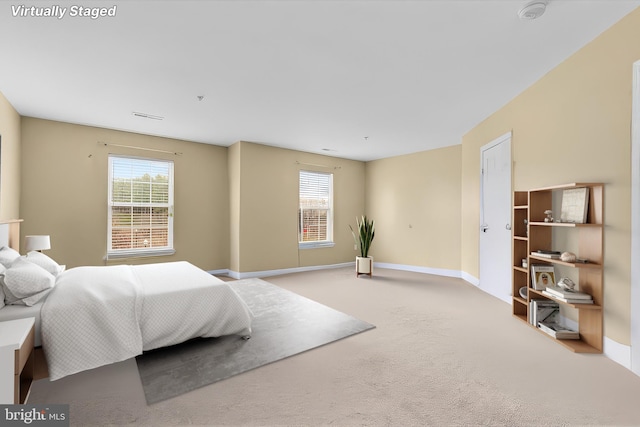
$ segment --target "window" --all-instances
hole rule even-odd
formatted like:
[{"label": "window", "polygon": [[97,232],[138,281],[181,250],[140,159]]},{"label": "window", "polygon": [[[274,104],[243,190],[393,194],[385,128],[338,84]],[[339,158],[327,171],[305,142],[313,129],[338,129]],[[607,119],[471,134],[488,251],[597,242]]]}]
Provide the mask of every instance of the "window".
[{"label": "window", "polygon": [[310,248],[328,246],[333,246],[332,226],[333,220],[333,174],[305,171],[299,171],[299,201],[298,224],[298,239],[300,248]]},{"label": "window", "polygon": [[175,253],[173,249],[173,161],[168,161],[116,156],[109,156],[108,243],[108,258],[161,255],[169,255]]}]

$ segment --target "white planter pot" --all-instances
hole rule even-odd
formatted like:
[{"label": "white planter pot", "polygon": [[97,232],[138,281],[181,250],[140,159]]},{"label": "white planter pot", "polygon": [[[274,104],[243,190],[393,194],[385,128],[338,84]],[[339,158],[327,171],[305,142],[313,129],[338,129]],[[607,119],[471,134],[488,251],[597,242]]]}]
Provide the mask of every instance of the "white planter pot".
[{"label": "white planter pot", "polygon": [[371,276],[373,271],[373,257],[369,256],[370,257],[364,257],[356,256],[356,275],[365,274]]}]

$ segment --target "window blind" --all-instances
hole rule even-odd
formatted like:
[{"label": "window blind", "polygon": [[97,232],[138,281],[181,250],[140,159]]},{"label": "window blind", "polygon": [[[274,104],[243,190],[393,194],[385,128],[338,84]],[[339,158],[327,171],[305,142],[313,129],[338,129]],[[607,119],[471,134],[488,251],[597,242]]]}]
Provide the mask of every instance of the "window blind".
[{"label": "window blind", "polygon": [[300,171],[299,182],[299,207],[298,218],[299,242],[326,242],[332,240],[332,174],[306,171]]},{"label": "window blind", "polygon": [[173,199],[173,162],[129,157],[109,156],[109,221],[108,252],[113,253],[137,254],[162,249],[172,249],[173,243],[172,219]]}]

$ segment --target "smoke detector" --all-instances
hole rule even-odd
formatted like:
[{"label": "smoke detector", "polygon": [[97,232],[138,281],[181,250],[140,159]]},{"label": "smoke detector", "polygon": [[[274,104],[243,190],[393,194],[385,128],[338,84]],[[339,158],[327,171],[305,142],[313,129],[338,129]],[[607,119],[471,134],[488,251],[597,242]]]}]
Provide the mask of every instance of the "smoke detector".
[{"label": "smoke detector", "polygon": [[518,15],[521,20],[533,20],[538,18],[543,15],[546,9],[546,2],[542,1],[532,1],[519,10]]}]

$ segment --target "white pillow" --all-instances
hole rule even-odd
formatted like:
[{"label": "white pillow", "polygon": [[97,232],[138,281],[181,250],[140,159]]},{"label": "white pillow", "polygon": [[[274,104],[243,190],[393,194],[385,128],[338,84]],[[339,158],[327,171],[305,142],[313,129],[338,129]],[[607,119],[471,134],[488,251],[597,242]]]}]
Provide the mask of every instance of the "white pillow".
[{"label": "white pillow", "polygon": [[4,276],[2,276],[2,280],[0,280],[0,287],[1,287],[4,294],[4,301],[5,305],[25,305],[25,304],[21,302],[21,300],[14,296],[8,288],[4,282]]},{"label": "white pillow", "polygon": [[15,259],[19,258],[20,256],[19,252],[11,248],[5,246],[5,247],[0,248],[0,262],[4,267],[9,268]]},{"label": "white pillow", "polygon": [[0,290],[4,296],[4,305],[20,304],[20,299],[14,296],[11,292],[7,287],[5,283],[5,279],[4,272],[0,277]]},{"label": "white pillow", "polygon": [[[4,276],[5,293],[8,298],[7,302],[11,304],[22,304],[30,306],[36,303],[49,292],[55,284],[55,277],[43,268],[20,257],[14,261],[10,268],[5,271]],[[15,298],[17,300],[11,301]]]},{"label": "white pillow", "polygon": [[58,264],[51,258],[44,254],[40,252],[34,251],[30,251],[26,256],[27,261],[29,261],[43,268],[50,273],[55,276],[64,271],[65,267]]}]

